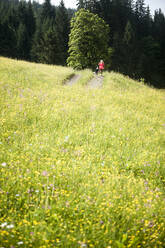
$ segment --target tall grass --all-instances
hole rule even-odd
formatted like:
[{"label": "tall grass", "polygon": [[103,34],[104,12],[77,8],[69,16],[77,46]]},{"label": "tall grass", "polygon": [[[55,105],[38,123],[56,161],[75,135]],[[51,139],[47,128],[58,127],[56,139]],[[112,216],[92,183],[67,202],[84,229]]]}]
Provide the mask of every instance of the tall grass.
[{"label": "tall grass", "polygon": [[[83,86],[85,82],[79,81],[75,87],[66,87],[61,84],[75,72],[70,68],[42,65],[0,58],[0,90],[1,94],[0,103],[0,196],[0,246],[5,247],[72,247],[115,247],[119,248],[128,247],[163,247],[165,228],[164,229],[165,202],[164,189],[165,179],[164,158],[165,152],[164,141],[165,121],[164,123],[165,92],[150,88],[145,85],[113,72],[104,74],[104,83],[102,89],[92,89]],[[90,78],[91,72],[83,72],[86,78]]]}]

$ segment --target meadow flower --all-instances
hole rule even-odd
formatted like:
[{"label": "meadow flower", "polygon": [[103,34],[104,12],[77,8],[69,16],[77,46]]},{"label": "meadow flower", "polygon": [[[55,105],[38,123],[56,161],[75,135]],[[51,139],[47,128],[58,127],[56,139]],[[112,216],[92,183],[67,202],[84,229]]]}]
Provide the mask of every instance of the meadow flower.
[{"label": "meadow flower", "polygon": [[104,161],[100,164],[103,166],[104,166],[105,162]]},{"label": "meadow flower", "polygon": [[80,244],[81,248],[83,248],[87,247],[87,244],[83,242],[79,241],[78,243]]},{"label": "meadow flower", "polygon": [[23,243],[23,241],[21,241],[17,242],[18,245],[22,245]]},{"label": "meadow flower", "polygon": [[11,229],[14,228],[14,225],[12,224],[6,226],[7,229]]},{"label": "meadow flower", "polygon": [[87,246],[84,242],[82,245],[81,243],[81,248],[83,248],[87,247]]},{"label": "meadow flower", "polygon": [[7,222],[5,222],[1,224],[1,228],[3,228],[7,226]]},{"label": "meadow flower", "polygon": [[64,142],[68,142],[69,138],[69,135],[65,137]]},{"label": "meadow flower", "polygon": [[43,171],[42,174],[43,176],[47,176],[48,174],[48,172],[47,171]]},{"label": "meadow flower", "polygon": [[4,161],[1,165],[1,166],[6,167],[7,163],[5,162]]}]

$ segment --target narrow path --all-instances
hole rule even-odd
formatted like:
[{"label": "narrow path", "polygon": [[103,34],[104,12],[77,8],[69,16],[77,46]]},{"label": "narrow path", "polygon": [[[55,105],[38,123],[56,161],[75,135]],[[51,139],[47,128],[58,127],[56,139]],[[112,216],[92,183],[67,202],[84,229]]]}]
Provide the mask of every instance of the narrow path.
[{"label": "narrow path", "polygon": [[88,86],[91,88],[101,88],[103,83],[103,76],[99,75],[96,75],[89,81]]},{"label": "narrow path", "polygon": [[75,75],[70,79],[66,81],[65,85],[67,86],[71,86],[77,82],[79,80],[80,76],[81,75],[77,74]]}]

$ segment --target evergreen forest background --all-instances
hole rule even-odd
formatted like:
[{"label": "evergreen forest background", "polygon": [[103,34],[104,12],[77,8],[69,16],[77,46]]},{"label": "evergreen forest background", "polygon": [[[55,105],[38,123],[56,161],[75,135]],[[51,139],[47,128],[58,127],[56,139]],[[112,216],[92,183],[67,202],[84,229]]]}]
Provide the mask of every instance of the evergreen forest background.
[{"label": "evergreen forest background", "polygon": [[77,9],[67,9],[63,0],[61,1],[59,6],[53,6],[50,0],[45,0],[42,5],[35,1],[4,0],[0,0],[0,55],[21,60],[25,60],[40,63],[62,65],[67,65],[68,51],[68,45],[70,30],[70,22],[75,13],[78,9],[83,8],[99,16],[108,24],[110,28],[108,45],[112,50],[109,64],[107,69],[119,72],[138,80],[142,80],[159,88],[165,88],[165,16],[160,9],[155,11],[154,15],[151,16],[149,6],[146,5],[144,0],[77,0]]}]

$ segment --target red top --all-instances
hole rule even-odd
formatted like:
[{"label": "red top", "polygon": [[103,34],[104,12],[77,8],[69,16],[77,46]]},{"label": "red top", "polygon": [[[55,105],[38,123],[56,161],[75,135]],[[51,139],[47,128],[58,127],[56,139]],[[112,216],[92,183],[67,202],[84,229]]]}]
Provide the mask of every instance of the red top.
[{"label": "red top", "polygon": [[104,62],[100,62],[99,64],[99,68],[100,70],[104,69]]}]

